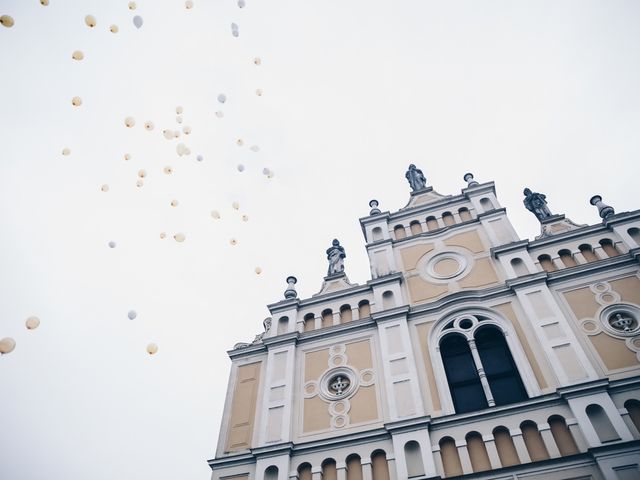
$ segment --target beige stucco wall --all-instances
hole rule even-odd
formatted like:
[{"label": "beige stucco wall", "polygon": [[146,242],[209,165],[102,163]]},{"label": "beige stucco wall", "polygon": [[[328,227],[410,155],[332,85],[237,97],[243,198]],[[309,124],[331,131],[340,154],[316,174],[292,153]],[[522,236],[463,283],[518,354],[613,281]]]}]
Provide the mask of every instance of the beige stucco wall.
[{"label": "beige stucco wall", "polygon": [[230,452],[251,448],[251,440],[254,426],[256,406],[261,367],[261,362],[239,366],[236,372],[235,386],[230,415],[229,428],[225,452]]},{"label": "beige stucco wall", "polygon": [[[599,317],[599,312],[606,304],[597,303],[596,295],[591,289],[589,285],[563,292],[564,299],[569,308],[573,313],[576,324],[576,329],[583,340],[589,347],[592,353],[596,355],[606,374],[619,370],[633,370],[628,374],[635,374],[640,366],[636,353],[628,347],[625,339],[612,336],[602,329]],[[614,294],[620,295],[620,302],[640,304],[640,279],[633,274],[625,277],[607,281]],[[585,332],[580,326],[581,322],[590,318],[589,331]],[[594,324],[600,326],[600,331],[595,331]]]},{"label": "beige stucco wall", "polygon": [[[349,428],[348,427],[379,420],[378,389],[377,381],[368,386],[360,385],[355,393],[349,398],[350,408],[348,413],[349,419],[349,425],[338,430],[343,431]],[[318,395],[308,398],[303,398],[302,403],[302,434],[316,433],[331,430],[331,415],[329,411],[330,402],[326,401]],[[345,354],[347,358],[345,365],[352,367],[358,372],[373,368],[373,357],[371,341],[367,339],[345,343]],[[330,367],[330,346],[318,350],[306,352],[304,356],[304,382],[318,381]]]}]

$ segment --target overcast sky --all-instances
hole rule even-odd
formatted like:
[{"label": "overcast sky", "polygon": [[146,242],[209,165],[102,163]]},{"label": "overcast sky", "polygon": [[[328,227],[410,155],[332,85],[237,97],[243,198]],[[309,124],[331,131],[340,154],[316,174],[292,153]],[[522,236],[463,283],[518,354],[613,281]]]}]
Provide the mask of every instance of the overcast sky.
[{"label": "overcast sky", "polygon": [[[45,8],[36,0],[1,0],[0,13],[14,17],[13,28],[0,27],[2,156],[0,162],[2,236],[0,254],[0,337],[15,337],[16,351],[0,357],[0,477],[13,480],[90,478],[94,480],[204,480],[211,474],[205,460],[214,456],[230,364],[225,350],[260,333],[268,304],[282,299],[286,275],[297,275],[300,297],[317,293],[326,272],[325,250],[336,236],[347,250],[346,271],[352,282],[365,283],[370,275],[358,218],[368,214],[368,200],[378,198],[381,209],[394,211],[406,205],[410,191],[403,174],[410,162],[419,165],[436,192],[459,194],[464,173],[471,170],[479,182],[495,180],[498,196],[522,239],[539,234],[537,220],[521,205],[524,186],[547,194],[550,209],[580,223],[596,224],[599,219],[588,198],[597,192],[619,212],[638,208],[640,136],[640,3],[636,1],[315,1],[247,0],[243,10],[233,1],[196,1],[189,11],[182,0],[140,0],[135,11],[128,10],[127,1],[53,0]],[[161,130],[191,126],[192,134],[166,141]],[[42,319],[40,328],[28,332],[23,321],[33,314]],[[192,154],[178,158],[175,148],[182,141]],[[160,346],[154,357],[145,352],[149,341]],[[87,13],[98,19],[94,29],[84,25]],[[183,125],[176,123],[176,106],[183,106]],[[140,169],[145,169],[144,187],[135,187]],[[136,13],[145,21],[139,30],[131,22]],[[71,59],[75,49],[85,53],[82,62]],[[127,115],[136,119],[134,128],[124,127]],[[261,173],[266,166],[276,173],[270,180]],[[237,39],[231,35],[231,22],[240,26]],[[70,104],[74,95],[83,99],[80,108]],[[187,237],[181,244],[172,239],[177,232]],[[154,130],[145,132],[144,121],[153,121]]]}]

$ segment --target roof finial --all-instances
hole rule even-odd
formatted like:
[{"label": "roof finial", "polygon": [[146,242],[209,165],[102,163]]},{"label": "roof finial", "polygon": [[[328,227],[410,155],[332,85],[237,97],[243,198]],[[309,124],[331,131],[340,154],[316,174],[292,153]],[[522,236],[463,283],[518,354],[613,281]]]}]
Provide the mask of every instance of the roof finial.
[{"label": "roof finial", "polygon": [[474,180],[474,175],[471,173],[467,173],[463,175],[464,182],[465,180],[468,184],[468,187],[471,187],[479,185],[479,183],[478,182]]},{"label": "roof finial", "polygon": [[378,207],[379,203],[376,199],[372,199],[369,203],[370,208],[371,206],[370,215],[376,215],[381,213],[380,209]]},{"label": "roof finial", "polygon": [[599,195],[593,195],[590,200],[590,204],[596,206],[598,209],[599,216],[605,221],[610,217],[616,214],[614,208],[602,202],[602,197]]},{"label": "roof finial", "polygon": [[288,284],[287,288],[284,293],[284,297],[287,299],[293,299],[297,297],[297,292],[295,288],[295,284],[297,283],[297,279],[293,276],[289,276],[286,280],[287,284]]}]

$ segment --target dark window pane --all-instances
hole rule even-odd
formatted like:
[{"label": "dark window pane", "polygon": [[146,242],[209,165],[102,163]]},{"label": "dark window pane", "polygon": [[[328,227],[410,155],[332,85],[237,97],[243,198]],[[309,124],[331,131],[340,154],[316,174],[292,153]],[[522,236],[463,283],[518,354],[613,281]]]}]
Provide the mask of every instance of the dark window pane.
[{"label": "dark window pane", "polygon": [[478,330],[475,337],[477,347],[496,405],[502,405],[517,402],[528,398],[507,344],[502,332],[492,326]]},{"label": "dark window pane", "polygon": [[487,407],[486,399],[478,376],[476,367],[466,338],[460,335],[453,334],[447,336],[441,341],[440,349],[451,394],[456,412],[460,413],[485,408]]}]

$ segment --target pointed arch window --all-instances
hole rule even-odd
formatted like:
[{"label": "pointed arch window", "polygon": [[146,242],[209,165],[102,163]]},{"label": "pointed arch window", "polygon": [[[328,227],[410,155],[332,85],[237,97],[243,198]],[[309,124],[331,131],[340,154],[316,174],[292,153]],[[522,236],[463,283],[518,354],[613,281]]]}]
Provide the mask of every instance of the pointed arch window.
[{"label": "pointed arch window", "polygon": [[484,318],[480,316],[464,315],[444,326],[442,330],[445,334],[441,339],[439,345],[440,352],[455,413],[469,412],[493,406],[514,403],[529,398],[502,330],[493,324],[483,322]]}]

